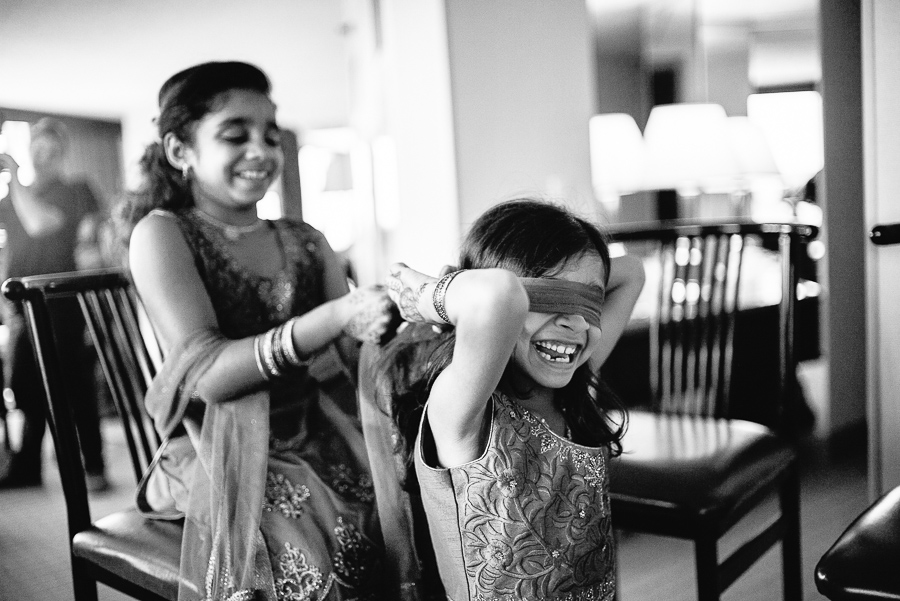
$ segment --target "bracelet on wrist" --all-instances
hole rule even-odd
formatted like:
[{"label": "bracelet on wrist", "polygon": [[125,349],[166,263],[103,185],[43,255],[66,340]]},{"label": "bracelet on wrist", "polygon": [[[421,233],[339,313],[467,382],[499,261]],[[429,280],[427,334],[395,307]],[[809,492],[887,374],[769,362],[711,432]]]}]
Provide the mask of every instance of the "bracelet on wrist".
[{"label": "bracelet on wrist", "polygon": [[271,380],[271,375],[266,371],[264,361],[262,355],[262,340],[263,334],[260,334],[254,337],[254,355],[258,371],[265,380]]},{"label": "bracelet on wrist", "polygon": [[432,301],[434,308],[439,318],[445,323],[449,325],[453,325],[446,310],[446,292],[450,284],[455,277],[466,270],[465,269],[452,272],[439,279],[433,292]]},{"label": "bracelet on wrist", "polygon": [[293,317],[281,326],[281,348],[285,359],[288,365],[295,367],[301,367],[304,363],[299,354],[294,343],[293,336],[293,327],[297,318]]},{"label": "bracelet on wrist", "polygon": [[281,377],[282,373],[276,361],[275,354],[275,348],[274,341],[277,328],[273,328],[263,334],[262,349],[262,355],[265,368],[273,378]]},{"label": "bracelet on wrist", "polygon": [[298,318],[293,318],[284,323],[256,336],[254,340],[254,354],[257,368],[264,379],[268,380],[287,376],[292,372],[304,366],[305,362],[298,352],[293,340],[293,323]]}]

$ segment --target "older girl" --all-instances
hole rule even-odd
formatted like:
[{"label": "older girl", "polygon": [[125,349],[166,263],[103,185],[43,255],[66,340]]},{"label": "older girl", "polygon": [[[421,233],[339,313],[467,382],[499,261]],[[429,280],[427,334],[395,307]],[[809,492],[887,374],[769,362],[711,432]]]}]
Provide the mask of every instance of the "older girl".
[{"label": "older girl", "polygon": [[329,349],[344,339],[376,340],[388,324],[390,301],[380,288],[362,288],[350,293],[341,267],[323,235],[303,222],[284,219],[272,221],[258,219],[256,205],[282,170],[283,154],[267,77],[254,66],[234,62],[198,64],[171,77],[160,90],[159,140],[147,149],[142,164],[147,181],[130,205],[132,222],[137,221],[129,244],[132,275],[164,352],[165,363],[147,395],[147,405],[166,444],[145,481],[138,501],[148,515],[185,519],[179,599],[369,599],[378,592],[379,556],[371,481],[362,437],[353,418],[344,409],[355,408],[354,390]]}]

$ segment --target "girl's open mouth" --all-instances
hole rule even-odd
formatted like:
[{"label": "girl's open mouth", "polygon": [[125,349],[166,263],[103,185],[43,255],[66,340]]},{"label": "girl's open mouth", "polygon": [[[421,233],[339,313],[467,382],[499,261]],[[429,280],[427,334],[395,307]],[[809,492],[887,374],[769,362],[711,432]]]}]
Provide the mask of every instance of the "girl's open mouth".
[{"label": "girl's open mouth", "polygon": [[581,345],[548,340],[546,341],[537,341],[532,344],[539,356],[548,361],[555,363],[571,363],[580,349]]}]

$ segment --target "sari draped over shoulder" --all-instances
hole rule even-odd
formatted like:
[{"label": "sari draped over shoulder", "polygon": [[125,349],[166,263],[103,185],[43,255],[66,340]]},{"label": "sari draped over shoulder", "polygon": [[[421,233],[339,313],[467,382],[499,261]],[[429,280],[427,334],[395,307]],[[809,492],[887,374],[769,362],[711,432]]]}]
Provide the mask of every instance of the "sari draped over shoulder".
[{"label": "sari draped over shoulder", "polygon": [[170,461],[163,477],[178,482],[187,490],[186,499],[174,498],[173,504],[185,517],[179,600],[308,600],[377,599],[380,592],[380,559],[383,554],[365,445],[356,419],[346,411],[355,406],[355,390],[342,370],[334,367],[338,354],[327,348],[310,367],[289,380],[274,381],[266,388],[235,399],[201,399],[196,389],[228,340],[258,334],[323,302],[322,269],[315,230],[302,222],[272,221],[285,256],[285,269],[272,279],[246,273],[229,255],[216,234],[188,212],[166,214],[178,220],[220,321],[218,330],[194,332],[167,353],[163,366],[147,393],[146,404],[159,433],[168,440],[187,433],[191,444],[171,445],[173,452],[197,455]]}]

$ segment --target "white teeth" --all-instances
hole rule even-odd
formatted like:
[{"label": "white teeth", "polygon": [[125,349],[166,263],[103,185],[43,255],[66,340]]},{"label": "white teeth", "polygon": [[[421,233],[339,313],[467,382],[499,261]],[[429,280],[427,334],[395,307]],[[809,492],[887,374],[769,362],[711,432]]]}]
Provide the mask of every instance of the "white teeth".
[{"label": "white teeth", "polygon": [[543,341],[541,342],[537,342],[534,344],[551,350],[557,353],[571,355],[576,351],[576,345],[567,345],[556,343]]},{"label": "white teeth", "polygon": [[544,352],[537,350],[537,352],[540,356],[546,360],[553,362],[570,363],[572,359],[571,356],[567,356],[555,358]]},{"label": "white teeth", "polygon": [[238,172],[239,177],[247,179],[257,180],[261,180],[267,177],[267,171],[250,170]]}]

